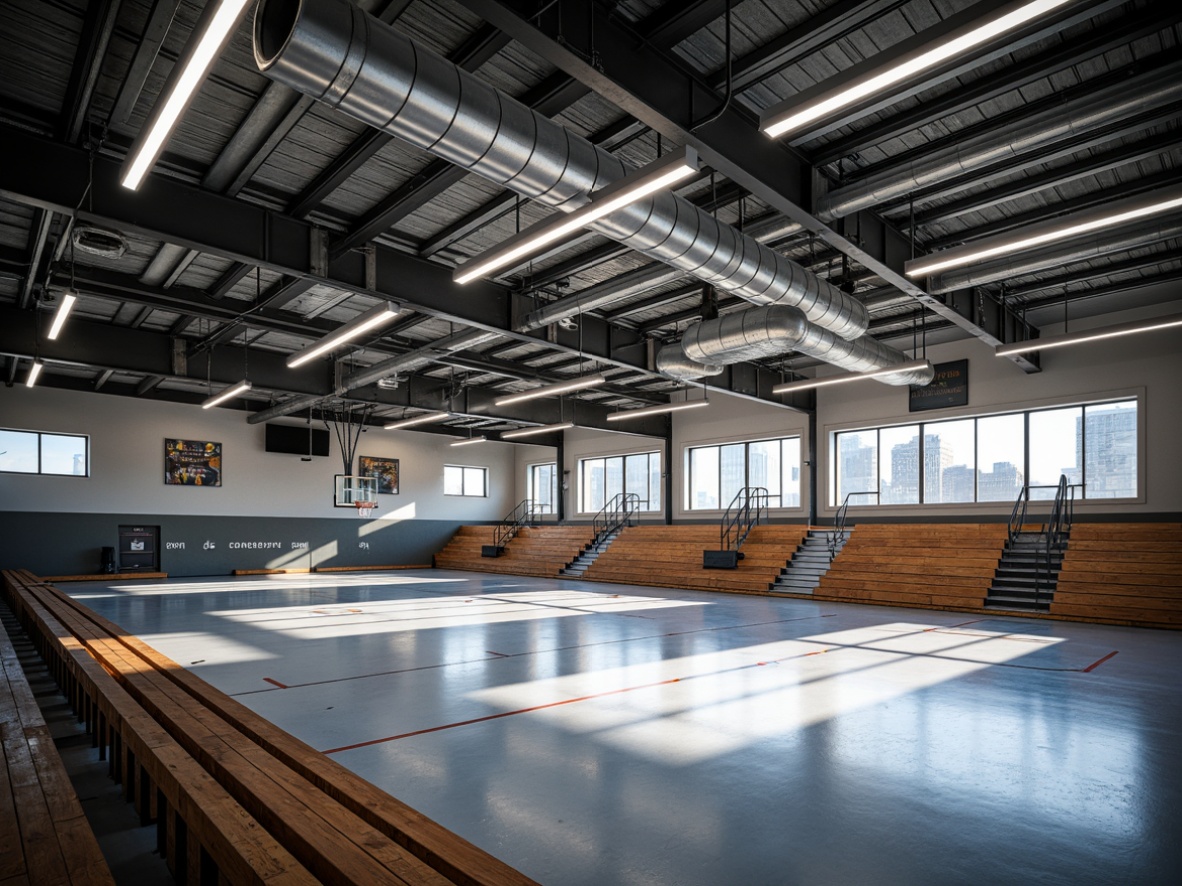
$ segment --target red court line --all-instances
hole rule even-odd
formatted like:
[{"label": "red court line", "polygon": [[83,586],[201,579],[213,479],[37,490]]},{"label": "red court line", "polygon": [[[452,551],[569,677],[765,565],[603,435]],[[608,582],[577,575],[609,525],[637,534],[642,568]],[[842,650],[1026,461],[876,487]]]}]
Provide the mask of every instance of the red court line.
[{"label": "red court line", "polygon": [[678,677],[652,683],[618,689],[576,698],[566,699],[516,710],[504,712],[400,734],[367,741],[323,751],[324,754],[332,754],[348,750],[356,749],[406,738],[494,720],[511,716],[629,692],[678,682],[682,679]]},{"label": "red court line", "polygon": [[272,678],[264,677],[263,680],[274,685],[279,688],[284,689],[290,688],[288,686]]},{"label": "red court line", "polygon": [[370,746],[402,739],[490,721],[520,714],[543,710],[580,702],[618,695],[639,690],[652,688],[706,676],[713,676],[810,656],[830,651],[830,649],[823,649],[774,660],[741,665],[719,671],[693,675],[685,678],[679,677],[577,697],[489,715],[366,741],[323,751],[326,755]]},{"label": "red court line", "polygon": [[1112,651],[1082,670],[1083,673],[1088,673],[1115,656],[1119,651]]}]

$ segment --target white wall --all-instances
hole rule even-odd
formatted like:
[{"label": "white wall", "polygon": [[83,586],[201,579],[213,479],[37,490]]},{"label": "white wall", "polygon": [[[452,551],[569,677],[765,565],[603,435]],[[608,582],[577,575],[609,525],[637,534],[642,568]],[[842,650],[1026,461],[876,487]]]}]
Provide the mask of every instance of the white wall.
[{"label": "white wall", "polygon": [[[830,515],[836,510],[828,495],[832,436],[833,431],[1084,402],[1125,396],[1140,398],[1139,500],[1132,502],[1083,502],[1076,505],[1076,514],[1182,513],[1182,336],[1182,331],[1166,330],[1043,351],[1040,372],[1028,374],[975,338],[928,347],[928,358],[934,363],[969,359],[969,403],[968,407],[908,413],[908,387],[897,388],[870,381],[818,389],[819,514]],[[885,516],[1009,515],[1013,502],[870,508],[863,513]],[[1182,310],[1182,305],[1166,305],[1070,324],[1071,332]],[[1062,323],[1042,326],[1044,336],[1063,332]]]},{"label": "white wall", "polygon": [[[0,427],[90,435],[91,441],[91,476],[87,478],[0,474],[0,511],[314,517],[355,518],[353,510],[333,508],[333,477],[343,469],[334,433],[329,456],[302,463],[299,456],[264,452],[264,425],[249,425],[241,412],[99,394],[20,386],[0,389]],[[464,522],[498,521],[514,504],[514,445],[493,442],[452,450],[447,437],[410,431],[385,431],[373,427],[362,435],[357,454],[400,459],[400,494],[379,496],[378,519],[439,519]],[[223,485],[219,488],[164,485],[164,438],[217,441],[223,445]],[[490,470],[489,498],[443,496],[443,464],[482,465]]]}]

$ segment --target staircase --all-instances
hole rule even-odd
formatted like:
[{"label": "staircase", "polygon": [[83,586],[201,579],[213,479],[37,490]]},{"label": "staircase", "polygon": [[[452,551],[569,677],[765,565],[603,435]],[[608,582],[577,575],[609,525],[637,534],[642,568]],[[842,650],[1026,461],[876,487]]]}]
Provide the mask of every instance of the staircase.
[{"label": "staircase", "polygon": [[[1062,475],[1055,487],[1025,486],[1020,492],[1011,515],[1006,544],[984,602],[985,608],[1035,612],[1049,611],[1058,580],[1072,524],[1075,485],[1068,484],[1066,476]],[[1047,523],[1034,532],[1025,524],[1031,489],[1056,488],[1056,493]]]},{"label": "staircase", "polygon": [[832,559],[844,546],[852,530],[835,535],[831,530],[810,529],[805,537],[771,587],[770,591],[800,594],[812,594],[823,576],[828,572]]},{"label": "staircase", "polygon": [[1066,545],[1066,538],[1050,541],[1047,531],[1020,531],[1007,543],[985,601],[986,608],[1042,612],[1048,611],[1056,587]]},{"label": "staircase", "polygon": [[618,536],[620,530],[616,529],[607,533],[600,539],[594,540],[583,549],[576,558],[559,571],[559,575],[577,578],[582,578],[587,570]]}]

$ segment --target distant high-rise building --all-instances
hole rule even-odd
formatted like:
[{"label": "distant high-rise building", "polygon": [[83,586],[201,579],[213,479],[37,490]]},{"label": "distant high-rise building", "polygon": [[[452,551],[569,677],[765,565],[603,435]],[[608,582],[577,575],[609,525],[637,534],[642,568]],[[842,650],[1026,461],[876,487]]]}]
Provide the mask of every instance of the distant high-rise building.
[{"label": "distant high-rise building", "polygon": [[945,502],[973,502],[975,495],[976,470],[965,465],[956,465],[943,468],[941,482],[941,500]]},{"label": "distant high-rise building", "polygon": [[[890,492],[891,503],[917,503],[919,484],[919,440],[918,435],[907,442],[892,447],[892,482]],[[951,467],[952,451],[943,445],[938,434],[925,434],[924,439],[924,496],[923,501],[930,503],[944,501],[943,493],[944,473]]]},{"label": "distant high-rise building", "polygon": [[1024,484],[1024,475],[1012,462],[993,462],[992,471],[988,472],[980,472],[978,480],[978,501],[1009,501],[1015,499]]},{"label": "distant high-rise building", "polygon": [[1082,466],[1086,498],[1129,498],[1137,496],[1137,437],[1136,433],[1137,409],[1125,407],[1087,407],[1083,419],[1077,418],[1075,431],[1076,471]]},{"label": "distant high-rise building", "polygon": [[[876,491],[878,474],[877,447],[872,445],[849,445],[848,439],[842,445],[839,458],[839,503],[851,492]],[[854,499],[857,504],[874,503]]]}]

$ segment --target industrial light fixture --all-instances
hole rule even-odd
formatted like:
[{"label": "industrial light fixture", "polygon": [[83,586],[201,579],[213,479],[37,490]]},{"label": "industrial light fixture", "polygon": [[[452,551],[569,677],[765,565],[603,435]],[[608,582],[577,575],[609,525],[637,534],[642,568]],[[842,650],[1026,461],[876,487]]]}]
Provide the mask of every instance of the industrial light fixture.
[{"label": "industrial light fixture", "polygon": [[861,373],[845,373],[809,379],[804,379],[777,385],[772,388],[772,394],[780,394],[851,382],[899,373],[910,372],[930,368],[931,364],[927,359],[911,361]]},{"label": "industrial light fixture", "polygon": [[449,417],[449,412],[438,411],[419,415],[411,418],[407,418],[387,424],[383,426],[385,430],[394,430],[407,428],[422,424],[443,420]]},{"label": "industrial light fixture", "polygon": [[1051,243],[1103,228],[1115,227],[1137,219],[1182,207],[1182,185],[1155,192],[1151,197],[1139,196],[1110,203],[1101,209],[1077,213],[977,241],[908,261],[903,266],[908,277],[928,274]]},{"label": "industrial light fixture", "polygon": [[622,411],[606,415],[606,421],[621,421],[629,419],[675,412],[695,408],[707,406],[709,401],[704,399],[700,400],[686,401]]},{"label": "industrial light fixture", "polygon": [[39,376],[43,369],[43,363],[38,359],[34,358],[31,366],[26,377],[25,385],[30,388],[34,386]]},{"label": "industrial light fixture", "polygon": [[538,398],[550,396],[588,388],[605,382],[607,380],[600,372],[568,381],[547,385],[501,398],[495,401],[495,406],[505,406]]},{"label": "industrial light fixture", "polygon": [[449,445],[453,447],[460,447],[485,442],[487,438],[484,436],[477,436],[475,437],[471,437],[453,442]]},{"label": "industrial light fixture", "polygon": [[560,431],[575,427],[573,422],[568,421],[558,423],[504,432],[500,435],[502,439],[514,439]]},{"label": "industrial light fixture", "polygon": [[289,368],[294,368],[323,354],[327,353],[377,327],[392,320],[400,311],[390,302],[384,302],[359,315],[351,321],[323,338],[311,346],[288,357],[286,363]]},{"label": "industrial light fixture", "polygon": [[1027,0],[1008,5],[987,18],[976,20],[952,29],[938,40],[925,44],[836,87],[825,89],[824,84],[768,108],[761,114],[760,131],[774,138],[796,131],[828,115],[845,108],[971,50],[1065,4],[1071,0]]},{"label": "industrial light fixture", "polygon": [[691,146],[685,146],[628,175],[595,193],[587,204],[568,214],[545,220],[505,241],[499,246],[457,267],[453,275],[454,281],[460,285],[495,272],[521,263],[548,245],[562,239],[607,215],[698,172],[701,166],[696,152]]},{"label": "industrial light fixture", "polygon": [[1182,326],[1182,314],[1174,314],[1151,319],[1120,324],[1072,333],[1058,335],[1001,345],[995,347],[995,355],[1002,357],[1093,341],[1174,327]]},{"label": "industrial light fixture", "polygon": [[251,0],[222,0],[210,17],[204,29],[194,43],[191,37],[186,57],[182,59],[180,73],[164,101],[157,104],[150,119],[135,141],[124,165],[125,171],[121,182],[124,187],[135,191],[159,156],[173,129],[190,102]]},{"label": "industrial light fixture", "polygon": [[77,300],[77,294],[71,290],[63,294],[56,311],[50,328],[47,334],[47,339],[52,340],[56,340],[65,322]]},{"label": "industrial light fixture", "polygon": [[252,388],[252,383],[245,379],[204,400],[201,405],[203,409],[207,409],[226,401],[240,394],[244,393]]}]

